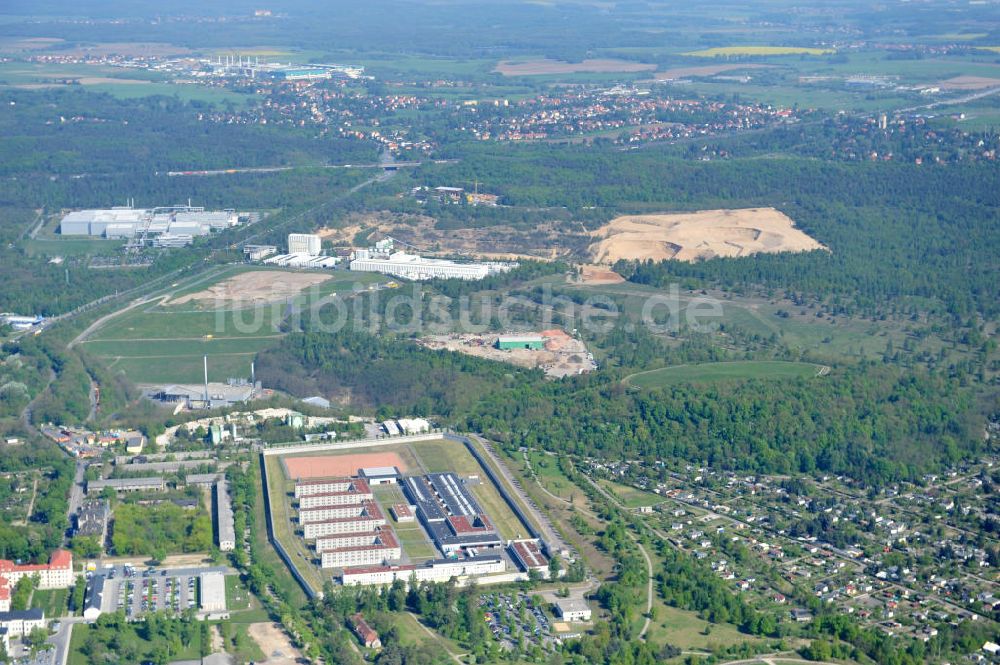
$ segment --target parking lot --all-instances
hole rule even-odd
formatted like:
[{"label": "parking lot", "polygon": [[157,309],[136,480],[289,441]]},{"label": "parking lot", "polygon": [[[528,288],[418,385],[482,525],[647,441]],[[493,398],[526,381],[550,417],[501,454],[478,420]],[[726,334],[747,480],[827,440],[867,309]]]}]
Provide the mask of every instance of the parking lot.
[{"label": "parking lot", "polygon": [[128,619],[138,619],[150,612],[161,611],[182,613],[189,609],[199,610],[200,574],[211,571],[225,572],[225,568],[216,568],[167,570],[126,566],[117,566],[100,572],[105,578],[105,595],[101,608],[106,612],[123,611]]},{"label": "parking lot", "polygon": [[520,592],[514,593],[497,592],[479,595],[479,605],[483,608],[492,633],[504,649],[511,649],[519,641],[522,634],[527,643],[535,643],[547,649],[555,646],[556,640],[551,633],[551,622],[540,607],[534,605],[528,595]]}]

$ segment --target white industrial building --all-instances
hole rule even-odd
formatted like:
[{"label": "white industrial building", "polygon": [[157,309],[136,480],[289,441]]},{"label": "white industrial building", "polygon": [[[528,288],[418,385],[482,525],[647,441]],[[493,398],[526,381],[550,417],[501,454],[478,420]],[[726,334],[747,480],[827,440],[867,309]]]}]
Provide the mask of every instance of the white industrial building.
[{"label": "white industrial building", "polygon": [[226,600],[225,577],[223,573],[217,572],[203,573],[200,577],[200,610],[207,612],[218,612],[226,610]]},{"label": "white industrial building", "polygon": [[318,235],[310,234],[293,233],[288,235],[288,254],[303,254],[311,256],[317,256],[321,254],[321,239]]},{"label": "white industrial building", "polygon": [[556,614],[565,621],[575,622],[582,621],[590,621],[592,617],[592,612],[585,600],[568,598],[564,599],[557,599],[555,603]]},{"label": "white industrial building", "polygon": [[252,261],[259,261],[269,256],[277,253],[277,247],[270,245],[244,245],[244,255],[247,260]]},{"label": "white industrial building", "polygon": [[8,325],[13,329],[19,331],[27,330],[43,322],[44,318],[40,316],[23,316],[11,313],[0,313],[0,323]]},{"label": "white industrial building", "polygon": [[188,234],[180,234],[165,233],[155,236],[152,240],[152,246],[159,248],[175,248],[184,247],[192,244],[195,236]]},{"label": "white industrial building", "polygon": [[181,246],[181,239],[187,239],[186,245],[191,243],[190,238],[206,235],[212,231],[225,229],[239,224],[239,214],[233,210],[207,211],[202,207],[176,206],[142,209],[125,206],[106,209],[92,209],[69,212],[60,222],[60,234],[67,235],[102,237],[114,239],[131,238],[142,235],[152,238],[164,237],[157,246]]},{"label": "white industrial building", "polygon": [[313,268],[322,269],[327,269],[334,268],[339,261],[339,257],[321,256],[304,253],[292,253],[268,257],[262,263],[283,267]]},{"label": "white industrial building", "polygon": [[396,420],[400,429],[406,434],[416,434],[429,432],[431,428],[430,424],[426,419],[420,418],[401,418]]},{"label": "white industrial building", "polygon": [[385,257],[372,256],[367,250],[358,250],[350,264],[351,271],[368,272],[376,272],[410,280],[447,279],[480,280],[491,274],[510,271],[516,264],[500,263],[458,263],[450,260],[425,258],[418,255],[401,252],[395,252]]},{"label": "white industrial building", "polygon": [[501,556],[479,556],[456,560],[444,559],[430,561],[421,566],[413,565],[354,567],[345,568],[340,577],[343,586],[364,585],[390,585],[397,579],[407,583],[412,579],[419,581],[446,582],[453,577],[460,578],[505,572],[505,564]]}]

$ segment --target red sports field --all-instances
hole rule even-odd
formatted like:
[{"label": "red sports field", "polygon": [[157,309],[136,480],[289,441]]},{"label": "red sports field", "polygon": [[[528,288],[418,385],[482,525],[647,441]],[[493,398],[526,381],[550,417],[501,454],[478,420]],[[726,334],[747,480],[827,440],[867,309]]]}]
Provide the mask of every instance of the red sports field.
[{"label": "red sports field", "polygon": [[407,467],[400,455],[394,452],[298,457],[286,457],[282,459],[287,477],[291,479],[308,479],[313,478],[357,476],[360,468],[371,467],[394,466],[402,472],[406,471]]}]

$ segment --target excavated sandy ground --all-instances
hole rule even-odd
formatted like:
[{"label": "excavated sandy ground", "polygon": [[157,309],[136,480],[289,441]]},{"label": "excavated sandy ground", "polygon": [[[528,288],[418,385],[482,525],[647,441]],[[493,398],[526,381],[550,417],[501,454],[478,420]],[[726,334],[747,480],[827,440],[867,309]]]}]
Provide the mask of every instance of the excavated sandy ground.
[{"label": "excavated sandy ground", "polygon": [[369,213],[352,215],[347,218],[345,226],[336,228],[322,228],[316,233],[336,245],[351,244],[355,236],[363,230],[372,230],[371,241],[390,236],[399,241],[398,249],[412,248],[416,252],[429,256],[463,254],[471,259],[498,260],[515,260],[526,259],[552,261],[585,249],[587,237],[580,233],[569,232],[557,223],[544,223],[528,229],[499,224],[486,228],[438,229],[434,217],[377,211]]},{"label": "excavated sandy ground", "polygon": [[212,303],[230,303],[236,301],[247,303],[260,302],[277,302],[297,295],[307,288],[329,280],[329,275],[274,271],[253,271],[240,274],[211,286],[202,291],[181,296],[175,299],[164,302],[163,305],[178,305],[194,301],[205,304]]},{"label": "excavated sandy ground", "polygon": [[580,280],[582,284],[601,285],[618,284],[626,281],[622,276],[602,266],[590,265],[581,265]]},{"label": "excavated sandy ground", "polygon": [[298,650],[294,648],[283,631],[276,624],[268,622],[250,624],[247,631],[251,637],[259,646],[266,657],[262,665],[294,665],[301,656]]},{"label": "excavated sandy ground", "polygon": [[793,220],[774,208],[751,208],[753,209],[711,210],[686,213],[627,216],[616,218],[591,234],[596,240],[588,250],[596,263],[611,264],[619,260],[667,260],[694,261],[718,257],[739,257],[757,253],[800,252],[826,248],[803,232],[795,228]]},{"label": "excavated sandy ground", "polygon": [[420,339],[419,343],[428,348],[439,350],[444,349],[528,368],[541,368],[548,377],[557,378],[590,372],[596,368],[583,342],[559,330],[550,330],[541,332],[546,341],[544,349],[538,350],[521,349],[501,350],[495,348],[497,335],[454,334],[430,336]]}]

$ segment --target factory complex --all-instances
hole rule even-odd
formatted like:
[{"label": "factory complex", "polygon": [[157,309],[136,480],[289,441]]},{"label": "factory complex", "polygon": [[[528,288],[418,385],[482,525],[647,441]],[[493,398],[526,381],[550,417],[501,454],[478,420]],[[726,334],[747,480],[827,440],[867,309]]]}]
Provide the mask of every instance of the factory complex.
[{"label": "factory complex", "polygon": [[[343,257],[349,258],[348,269],[357,272],[373,272],[416,281],[439,279],[481,280],[491,275],[508,272],[517,267],[518,263],[500,262],[459,262],[446,259],[427,258],[414,253],[396,251],[394,238],[387,237],[366,248],[355,249]],[[323,254],[321,237],[315,234],[293,233],[288,235],[287,253],[279,254],[276,245],[244,245],[244,256],[247,261],[282,267],[313,269],[331,269],[340,264],[342,257]]]},{"label": "factory complex", "polygon": [[350,270],[361,272],[375,272],[400,278],[418,281],[433,279],[448,279],[481,280],[490,275],[508,272],[517,267],[517,263],[497,262],[458,262],[445,259],[436,259],[426,258],[419,255],[395,250],[395,239],[388,237],[375,243],[373,247],[355,250],[351,255]]},{"label": "factory complex", "polygon": [[85,236],[112,239],[137,239],[143,244],[162,247],[183,246],[192,242],[194,238],[240,225],[242,216],[234,210],[208,211],[201,207],[180,205],[143,209],[126,206],[104,209],[93,209],[74,211],[65,215],[60,222],[59,231],[62,236]]},{"label": "factory complex", "polygon": [[408,499],[417,507],[416,513],[419,520],[442,553],[447,556],[470,550],[473,555],[478,548],[499,548],[503,543],[493,524],[459,477],[451,472],[406,477],[403,487]]},{"label": "factory complex", "polygon": [[317,63],[302,64],[262,62],[259,56],[234,54],[201,60],[202,69],[190,73],[195,76],[231,77],[257,79],[270,79],[289,82],[312,81],[335,79],[358,79],[364,76],[364,66]]},{"label": "factory complex", "polygon": [[338,265],[340,258],[335,256],[327,256],[323,254],[321,238],[316,234],[290,233],[287,238],[287,253],[278,255],[278,247],[271,245],[244,245],[244,256],[247,261],[282,267],[313,269],[332,269]]}]

